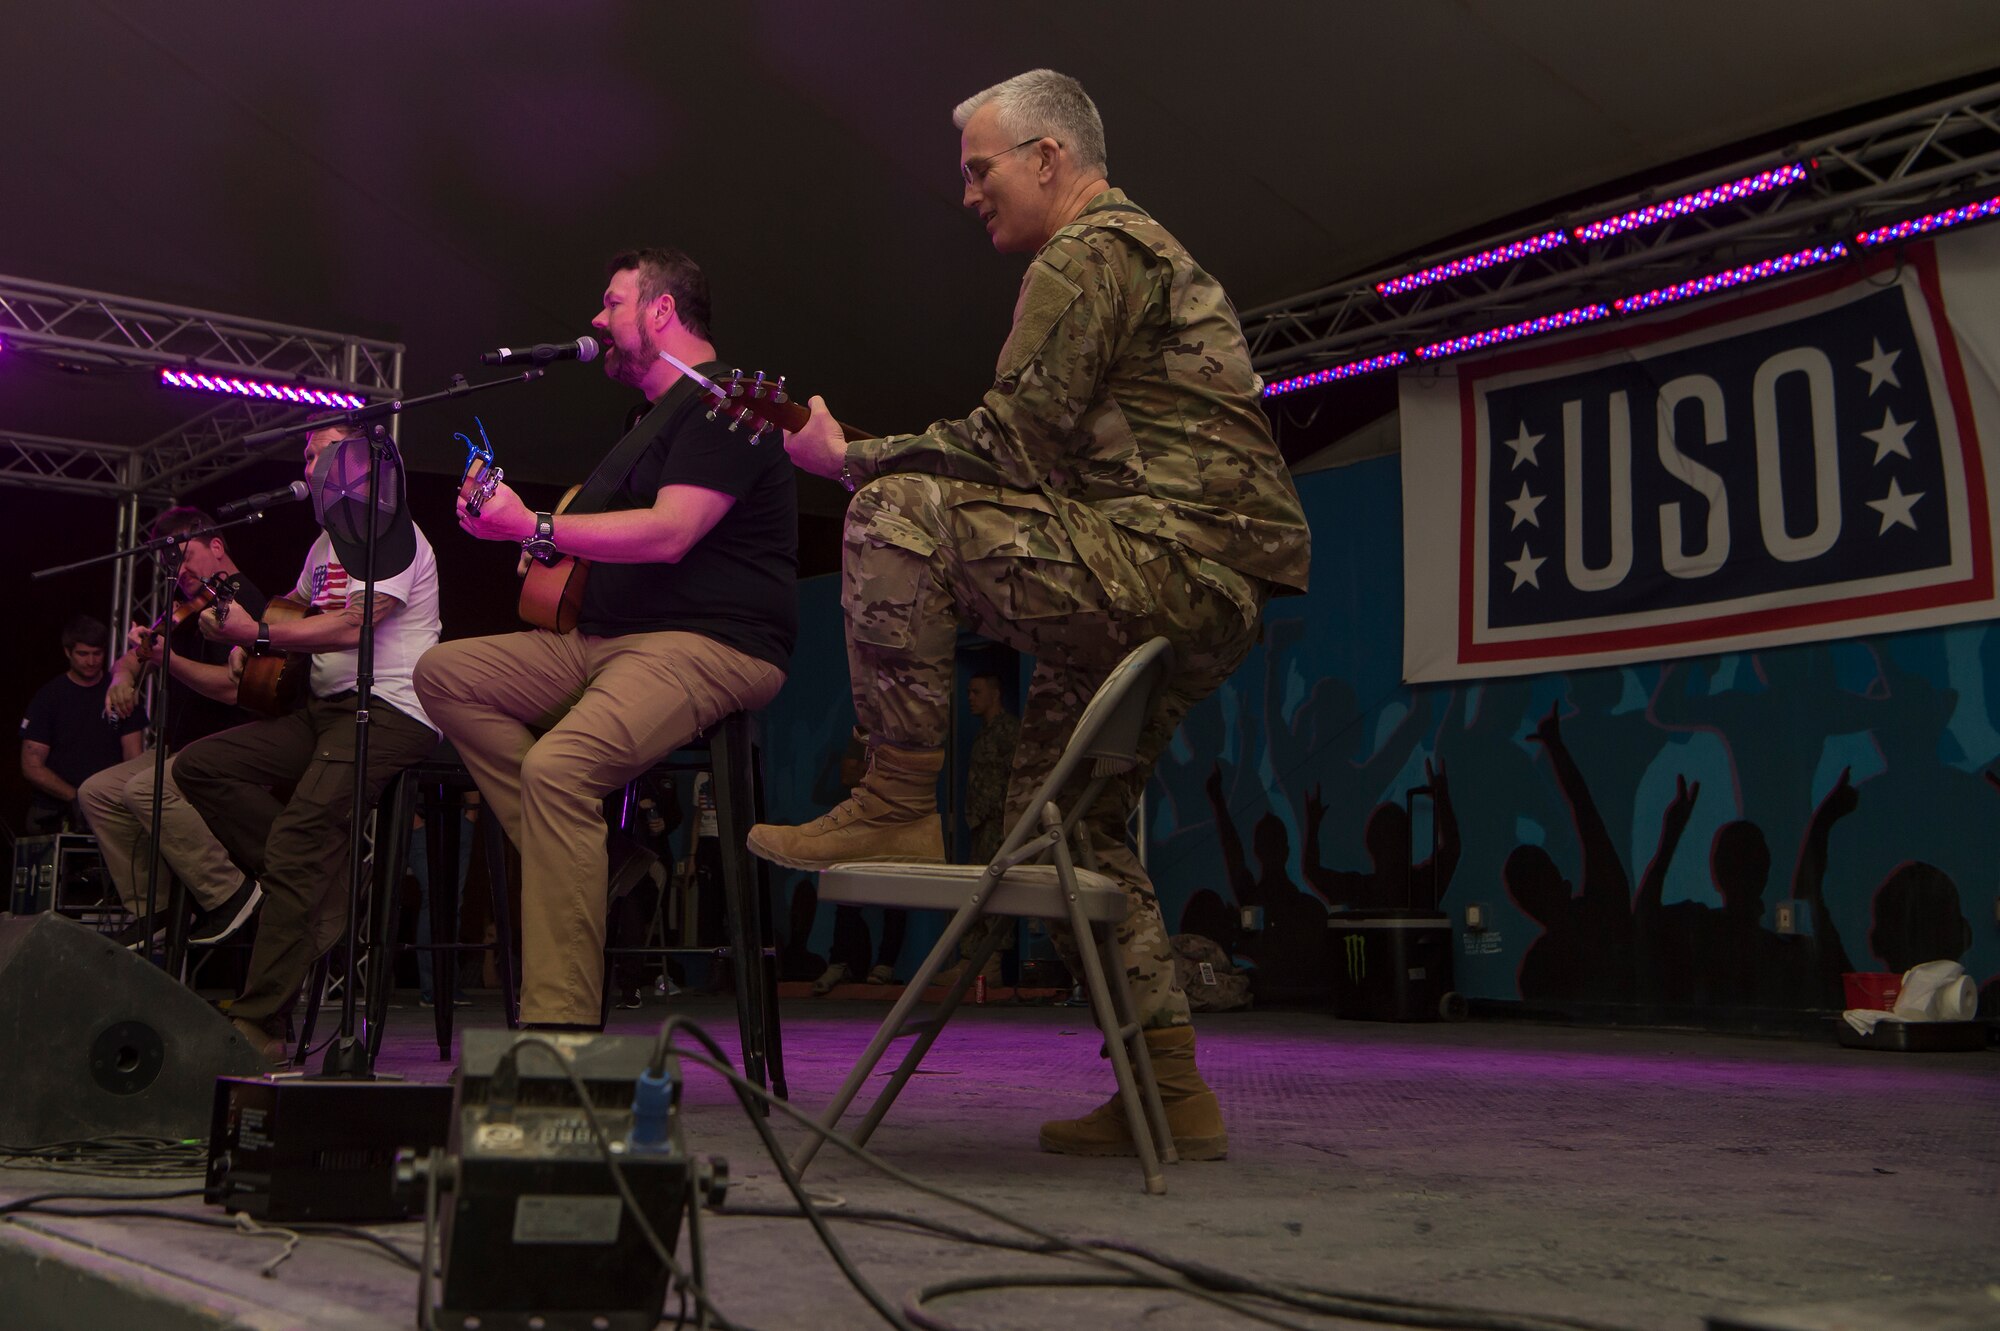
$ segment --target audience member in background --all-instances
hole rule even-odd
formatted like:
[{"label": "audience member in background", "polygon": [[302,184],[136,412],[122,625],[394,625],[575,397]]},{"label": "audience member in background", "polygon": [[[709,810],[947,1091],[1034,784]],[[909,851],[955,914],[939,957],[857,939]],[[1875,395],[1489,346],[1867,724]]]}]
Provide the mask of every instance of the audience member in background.
[{"label": "audience member in background", "polygon": [[67,623],[60,638],[68,669],[44,685],[30,701],[20,723],[22,775],[34,789],[25,827],[33,835],[83,828],[86,821],[77,805],[80,785],[95,773],[141,755],[146,717],[136,709],[119,718],[107,715],[105,704],[110,681],[105,669],[109,634],[102,621],[80,614]]},{"label": "audience member in background", "polygon": [[[837,986],[864,977],[869,984],[886,985],[894,981],[894,968],[904,943],[908,920],[907,912],[891,908],[883,908],[883,928],[878,950],[871,953],[867,919],[860,907],[842,904],[836,908],[828,965],[812,986],[813,995],[824,996]],[[859,782],[866,765],[866,746],[859,738],[850,736],[839,763],[839,786],[835,791],[815,791],[819,802],[835,802]]]}]

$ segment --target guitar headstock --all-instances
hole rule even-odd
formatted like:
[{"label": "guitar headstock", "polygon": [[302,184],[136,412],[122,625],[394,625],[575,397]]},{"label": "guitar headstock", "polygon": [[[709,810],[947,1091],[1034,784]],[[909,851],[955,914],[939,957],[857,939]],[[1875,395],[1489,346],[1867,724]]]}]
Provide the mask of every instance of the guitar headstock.
[{"label": "guitar headstock", "polygon": [[480,437],[476,443],[463,433],[455,433],[454,438],[466,447],[467,457],[458,494],[469,516],[477,517],[484,503],[491,498],[504,476],[504,470],[494,464],[494,454],[480,418],[474,417]]},{"label": "guitar headstock", "polygon": [[765,433],[773,429],[792,433],[802,428],[810,417],[810,409],[787,395],[783,376],[769,377],[761,370],[747,376],[740,370],[733,370],[726,381],[703,380],[710,402],[708,420],[723,416],[729,417],[731,433],[749,426],[751,444],[756,445]]}]

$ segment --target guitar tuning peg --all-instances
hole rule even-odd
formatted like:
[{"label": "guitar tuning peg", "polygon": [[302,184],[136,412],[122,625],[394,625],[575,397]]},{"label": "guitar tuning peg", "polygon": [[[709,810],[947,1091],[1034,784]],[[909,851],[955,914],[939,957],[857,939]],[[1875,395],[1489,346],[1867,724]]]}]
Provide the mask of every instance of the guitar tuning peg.
[{"label": "guitar tuning peg", "polygon": [[774,398],[775,402],[781,404],[789,401],[785,388],[785,376],[779,375],[777,379]]},{"label": "guitar tuning peg", "polygon": [[759,420],[750,437],[749,442],[752,447],[756,446],[770,427],[770,422]]},{"label": "guitar tuning peg", "polygon": [[760,370],[756,372],[752,390],[753,397],[762,398],[764,393],[766,376],[764,372]]},{"label": "guitar tuning peg", "polygon": [[730,381],[728,388],[728,395],[732,398],[740,396],[743,390],[742,385],[743,375],[741,369],[732,369]]},{"label": "guitar tuning peg", "polygon": [[705,413],[705,420],[712,422],[717,419],[717,410],[712,408]]}]

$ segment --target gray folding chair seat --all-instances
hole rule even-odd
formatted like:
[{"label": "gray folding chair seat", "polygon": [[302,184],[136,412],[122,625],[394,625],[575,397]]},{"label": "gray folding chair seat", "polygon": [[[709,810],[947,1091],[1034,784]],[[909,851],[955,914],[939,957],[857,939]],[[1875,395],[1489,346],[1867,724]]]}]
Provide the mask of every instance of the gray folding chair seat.
[{"label": "gray folding chair seat", "polygon": [[[1068,921],[1084,963],[1084,985],[1113,1070],[1149,1193],[1165,1192],[1161,1164],[1176,1158],[1142,1032],[1133,1011],[1115,928],[1128,912],[1128,898],[1116,881],[1072,860],[1069,834],[1109,781],[1136,764],[1136,746],[1172,659],[1168,641],[1158,637],[1134,650],[1112,671],[1085,709],[1063,754],[989,863],[981,866],[859,860],[823,870],[818,891],[821,902],[955,911],[942,936],[921,964],[819,1121],[823,1128],[834,1129],[895,1038],[915,1039],[853,1136],[865,1144],[1001,940],[999,930],[988,930],[943,1000],[927,1019],[910,1020],[931,979],[955,957],[961,940],[984,916],[1026,917]],[[792,1165],[803,1173],[823,1141],[814,1133],[794,1154]],[[1057,805],[1072,777],[1085,769],[1090,777],[1065,809]]]}]

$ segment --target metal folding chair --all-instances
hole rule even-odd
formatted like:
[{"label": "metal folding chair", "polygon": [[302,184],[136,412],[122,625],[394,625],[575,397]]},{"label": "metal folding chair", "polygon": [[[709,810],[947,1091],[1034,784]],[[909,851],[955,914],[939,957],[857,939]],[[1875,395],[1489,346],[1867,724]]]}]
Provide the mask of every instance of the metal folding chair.
[{"label": "metal folding chair", "polygon": [[[1062,756],[987,865],[963,865],[870,861],[837,864],[820,874],[819,899],[823,902],[956,911],[818,1122],[834,1129],[895,1038],[915,1039],[853,1136],[866,1143],[1000,941],[1000,930],[989,930],[940,1004],[926,1018],[911,1020],[932,977],[954,959],[961,939],[983,916],[1030,917],[1068,921],[1075,933],[1094,1019],[1104,1038],[1149,1194],[1166,1191],[1160,1165],[1177,1159],[1145,1043],[1133,1007],[1114,930],[1129,909],[1126,895],[1115,881],[1096,871],[1086,836],[1081,867],[1071,860],[1069,833],[1088,811],[1108,781],[1134,767],[1139,740],[1171,663],[1171,647],[1165,638],[1155,638],[1130,653],[1110,674],[1088,703]],[[793,1154],[792,1167],[803,1172],[824,1140],[815,1133]],[[1057,803],[1078,774],[1088,774],[1066,810]]]}]

